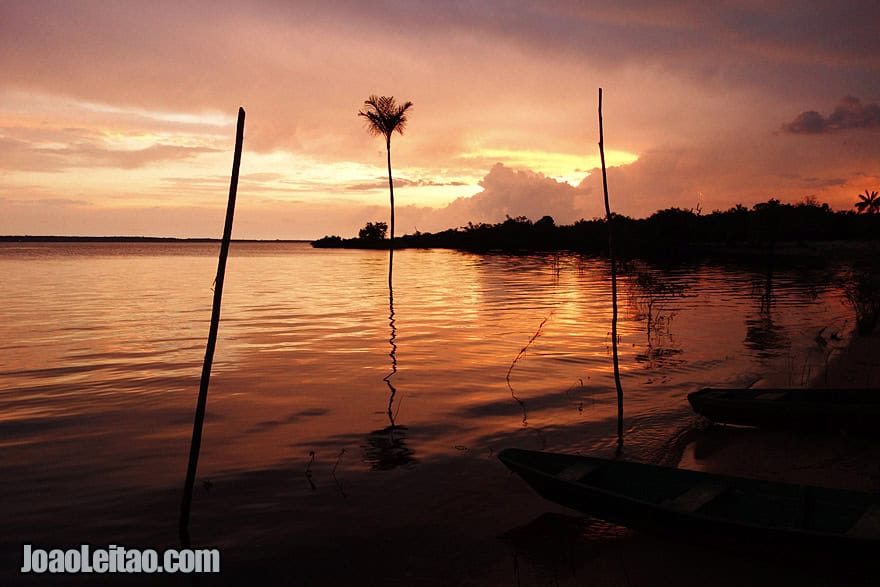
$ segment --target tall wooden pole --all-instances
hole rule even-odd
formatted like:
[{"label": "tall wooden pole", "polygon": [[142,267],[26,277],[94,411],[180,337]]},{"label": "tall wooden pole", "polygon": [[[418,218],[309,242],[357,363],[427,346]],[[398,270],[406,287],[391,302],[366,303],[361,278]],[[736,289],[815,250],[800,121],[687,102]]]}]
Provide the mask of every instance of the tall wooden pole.
[{"label": "tall wooden pole", "polygon": [[244,109],[240,108],[238,114],[235,149],[224,231],[221,246],[214,290],[212,313],[208,338],[201,376],[200,387],[194,421],[189,459],[179,521],[179,532],[182,546],[186,547],[190,546],[189,522],[193,490],[195,480],[205,414],[209,381],[219,326],[222,294],[227,256],[230,244],[242,149],[245,115]]},{"label": "tall wooden pole", "polygon": [[599,123],[599,145],[602,173],[606,221],[608,232],[608,247],[611,266],[612,294],[612,345],[613,369],[617,395],[618,411],[618,421],[617,432],[619,445],[623,445],[623,392],[620,380],[619,365],[617,324],[618,316],[616,270],[616,261],[613,248],[613,241],[612,218],[609,202],[606,166],[604,152],[604,138],[602,108],[602,88],[599,88],[599,105],[598,109]]}]

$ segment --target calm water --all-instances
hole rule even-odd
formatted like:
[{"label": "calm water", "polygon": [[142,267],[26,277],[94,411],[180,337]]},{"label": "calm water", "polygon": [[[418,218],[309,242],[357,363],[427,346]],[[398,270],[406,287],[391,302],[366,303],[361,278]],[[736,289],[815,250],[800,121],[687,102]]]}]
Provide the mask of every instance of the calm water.
[{"label": "calm water", "polygon": [[[307,244],[233,244],[224,297],[195,502],[194,535],[233,548],[255,537],[298,533],[292,527],[273,527],[270,514],[258,523],[218,525],[203,511],[269,512],[281,501],[314,500],[314,511],[334,511],[333,499],[378,518],[413,515],[400,492],[452,494],[461,482],[448,480],[456,462],[477,478],[503,475],[494,455],[508,445],[552,450],[610,452],[616,444],[616,404],[611,380],[609,270],[605,261],[577,256],[472,255],[452,251],[401,251],[396,254],[393,298],[387,289],[387,252],[312,250]],[[211,306],[218,246],[200,244],[0,244],[0,510],[9,527],[8,543],[82,532],[106,544],[131,532],[131,524],[153,527],[118,504],[131,496],[162,495],[173,511],[152,512],[156,527],[136,534],[140,540],[169,543],[185,467]],[[695,265],[663,270],[634,264],[621,281],[620,364],[625,392],[628,458],[676,465],[682,453],[681,438],[696,421],[688,409],[685,395],[703,386],[747,386],[761,379],[801,386],[819,375],[837,343],[822,348],[816,334],[845,338],[850,334],[851,310],[843,301],[840,281],[829,270],[763,271]],[[253,476],[263,470],[275,486],[270,496],[244,487],[263,487]],[[302,522],[310,533],[322,528],[332,535],[335,523]],[[392,484],[398,499],[392,505],[380,499]],[[225,505],[218,505],[226,485],[237,488]]]}]

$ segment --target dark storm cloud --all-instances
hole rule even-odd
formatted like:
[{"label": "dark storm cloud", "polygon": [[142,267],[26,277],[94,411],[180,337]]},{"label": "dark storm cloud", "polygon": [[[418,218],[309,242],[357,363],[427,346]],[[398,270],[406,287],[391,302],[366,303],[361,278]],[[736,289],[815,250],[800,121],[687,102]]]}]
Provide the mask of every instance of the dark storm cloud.
[{"label": "dark storm cloud", "polygon": [[849,96],[843,98],[838,106],[826,117],[816,111],[804,111],[792,121],[783,125],[783,129],[791,133],[818,134],[850,129],[863,129],[880,128],[880,104],[872,103],[864,104],[857,98]]}]

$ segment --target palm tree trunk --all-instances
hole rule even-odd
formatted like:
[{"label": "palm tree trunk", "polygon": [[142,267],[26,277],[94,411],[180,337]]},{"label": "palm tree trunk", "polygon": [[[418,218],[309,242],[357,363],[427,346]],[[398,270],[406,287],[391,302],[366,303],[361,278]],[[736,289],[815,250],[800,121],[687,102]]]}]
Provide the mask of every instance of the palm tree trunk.
[{"label": "palm tree trunk", "polygon": [[389,180],[390,202],[390,235],[389,258],[389,290],[392,286],[393,259],[394,245],[395,226],[394,203],[393,185],[391,164],[390,145],[390,136],[386,140],[387,154],[388,176]]}]

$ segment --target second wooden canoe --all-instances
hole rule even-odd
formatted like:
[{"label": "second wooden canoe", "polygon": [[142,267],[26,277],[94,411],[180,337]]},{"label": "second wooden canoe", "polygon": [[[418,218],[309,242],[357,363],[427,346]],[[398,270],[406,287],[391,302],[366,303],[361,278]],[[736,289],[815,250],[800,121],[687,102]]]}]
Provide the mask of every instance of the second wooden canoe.
[{"label": "second wooden canoe", "polygon": [[719,423],[759,427],[795,428],[813,430],[860,430],[877,429],[880,422],[880,389],[861,388],[855,389],[737,389],[705,388],[688,395],[688,400],[695,412]]}]

